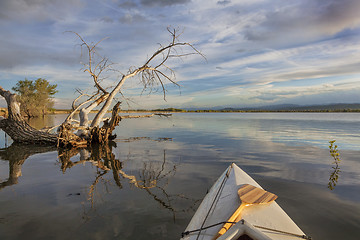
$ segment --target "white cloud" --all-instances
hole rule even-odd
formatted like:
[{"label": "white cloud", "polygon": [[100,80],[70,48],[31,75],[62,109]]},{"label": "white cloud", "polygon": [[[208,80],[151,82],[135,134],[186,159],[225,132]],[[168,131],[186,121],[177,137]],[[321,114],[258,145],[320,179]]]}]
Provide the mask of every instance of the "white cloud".
[{"label": "white cloud", "polygon": [[141,4],[145,6],[152,7],[161,7],[175,5],[181,4],[185,4],[190,2],[190,0],[174,0],[170,1],[166,0],[140,0]]},{"label": "white cloud", "polygon": [[[348,80],[341,79],[335,80],[331,83],[323,83],[315,81],[306,85],[292,86],[275,86],[271,84],[252,86],[245,88],[241,86],[235,87],[230,87],[222,90],[229,96],[234,97],[238,97],[246,100],[241,104],[255,105],[259,103],[265,104],[278,103],[296,103],[300,98],[315,99],[319,96],[322,96],[321,102],[314,102],[311,104],[334,103],[332,100],[335,96],[343,95],[344,102],[356,102],[356,92],[360,92],[360,73],[356,78]],[[344,96],[349,94],[350,94],[349,99]],[[309,104],[308,102],[303,104]]]},{"label": "white cloud", "polygon": [[319,0],[313,1],[308,0],[306,1],[287,1],[287,3],[282,5],[276,4],[264,11],[264,18],[258,25],[248,29],[245,33],[246,39],[253,41],[270,41],[275,40],[284,45],[286,41],[301,42],[318,39],[325,36],[329,36],[340,32],[347,29],[351,29],[358,26],[360,22],[360,16],[357,11],[360,7],[360,2],[356,0],[352,0],[338,1],[339,0],[323,1]]},{"label": "white cloud", "polygon": [[50,1],[46,0],[2,0],[0,3],[0,19],[24,22],[29,21],[45,21],[66,18],[66,16],[74,12],[78,11],[84,6],[81,0],[54,0]]}]

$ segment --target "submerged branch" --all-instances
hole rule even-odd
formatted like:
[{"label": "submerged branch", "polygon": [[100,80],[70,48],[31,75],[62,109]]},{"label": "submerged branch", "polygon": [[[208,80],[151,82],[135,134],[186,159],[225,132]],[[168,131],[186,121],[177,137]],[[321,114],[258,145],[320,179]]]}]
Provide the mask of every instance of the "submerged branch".
[{"label": "submerged branch", "polygon": [[333,141],[329,141],[330,146],[329,144],[330,153],[333,159],[334,159],[333,164],[335,164],[336,165],[332,167],[333,171],[330,175],[328,184],[328,188],[331,190],[333,190],[337,184],[338,182],[340,170],[340,162],[341,162],[340,158],[340,154],[338,151],[338,146],[334,144],[337,141],[335,140],[331,140]]}]

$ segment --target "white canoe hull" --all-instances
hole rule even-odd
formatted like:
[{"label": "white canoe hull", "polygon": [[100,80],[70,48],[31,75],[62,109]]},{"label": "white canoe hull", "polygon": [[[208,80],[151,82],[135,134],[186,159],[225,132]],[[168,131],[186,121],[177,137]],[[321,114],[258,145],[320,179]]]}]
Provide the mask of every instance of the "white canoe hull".
[{"label": "white canoe hull", "polygon": [[[248,175],[235,164],[231,164],[215,183],[203,200],[184,232],[190,232],[180,240],[211,240],[215,236],[223,224],[215,225],[219,223],[227,220],[241,204],[237,191],[242,184],[250,184],[258,188],[262,188],[259,184]],[[256,240],[270,240],[274,239],[283,240],[289,240],[300,239],[294,235],[302,236],[305,234],[301,230],[275,201],[271,203],[262,205],[254,205],[247,207],[242,211],[241,216],[244,220],[246,224],[239,223],[230,228],[227,233],[218,238],[218,240],[228,240],[237,239],[243,231]],[[199,231],[191,232],[194,230],[204,228],[212,225],[216,226]]]}]

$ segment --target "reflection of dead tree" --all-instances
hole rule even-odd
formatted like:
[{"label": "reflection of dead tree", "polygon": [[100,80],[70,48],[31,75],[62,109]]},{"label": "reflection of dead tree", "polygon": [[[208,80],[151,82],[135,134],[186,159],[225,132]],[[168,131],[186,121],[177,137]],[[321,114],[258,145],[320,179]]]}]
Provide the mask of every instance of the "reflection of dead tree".
[{"label": "reflection of dead tree", "polygon": [[[187,197],[181,194],[169,194],[166,188],[169,183],[170,178],[175,175],[176,171],[176,166],[174,163],[173,167],[167,170],[166,165],[166,152],[164,149],[163,156],[163,160],[160,165],[154,166],[154,162],[144,162],[143,168],[140,172],[140,179],[145,183],[150,183],[155,182],[156,184],[151,188],[144,188],[149,195],[163,207],[171,211],[173,215],[174,222],[176,218],[176,213],[181,212],[186,212],[196,205],[199,200],[195,200]],[[179,210],[174,206],[176,201],[180,199],[187,200],[194,202],[193,206],[190,207],[190,209],[185,209]]]},{"label": "reflection of dead tree", "polygon": [[[94,194],[96,187],[100,180],[103,180],[103,176],[112,170],[113,176],[115,182],[118,187],[122,188],[121,181],[116,169],[121,169],[122,165],[120,161],[115,159],[115,156],[112,152],[112,147],[117,145],[113,142],[106,144],[94,144],[90,147],[80,149],[74,148],[69,149],[65,148],[58,149],[59,159],[63,173],[67,170],[79,164],[82,164],[88,162],[97,168],[97,175],[94,182],[90,186],[88,195],[92,205],[93,205],[94,201]],[[80,153],[80,159],[77,161],[71,161],[71,158]]]},{"label": "reflection of dead tree", "polygon": [[123,177],[123,178],[128,179],[130,184],[132,184],[137,188],[143,189],[147,189],[152,188],[156,186],[157,182],[156,180],[142,181],[137,180],[136,176],[132,175],[129,175],[122,170],[120,169],[116,171]]},{"label": "reflection of dead tree", "polygon": [[67,169],[79,163],[75,163],[70,160],[71,158],[79,153],[79,149],[75,148],[71,149],[64,149],[60,148],[59,150],[58,148],[58,157],[60,161],[61,165],[61,169],[64,174],[66,170]]},{"label": "reflection of dead tree", "polygon": [[100,171],[97,172],[97,175],[94,181],[91,185],[89,189],[89,194],[88,192],[89,199],[91,203],[91,207],[95,206],[94,205],[94,196],[95,188],[98,183],[102,178],[105,174],[107,174],[108,171],[106,170],[102,172]]},{"label": "reflection of dead tree", "polygon": [[166,160],[166,152],[164,149],[163,157],[163,161],[159,169],[154,166],[154,162],[144,162],[143,165],[143,169],[139,172],[141,172],[140,177],[141,178],[143,182],[149,182],[147,183],[153,182],[157,183],[163,179],[167,179],[163,185],[164,188],[168,183],[168,178],[175,175],[176,171],[176,165],[172,165],[174,167],[166,172],[165,170]]},{"label": "reflection of dead tree", "polygon": [[[80,152],[79,149],[64,149],[64,151],[69,153],[59,152],[59,158],[62,163],[62,170],[64,171],[81,163],[88,162],[97,167],[97,174],[92,184],[90,185],[88,194],[91,205],[93,208],[96,188],[100,181],[108,183],[104,176],[111,171],[115,182],[118,187],[122,189],[122,182],[124,178],[130,185],[144,190],[156,201],[163,207],[170,210],[175,218],[176,213],[189,211],[199,201],[184,196],[180,194],[169,194],[167,188],[171,178],[176,175],[176,164],[170,165],[166,160],[166,152],[164,152],[162,161],[143,162],[143,167],[135,174],[130,174],[123,170],[123,165],[115,156],[112,152],[112,147],[109,145],[95,145],[91,148],[87,148],[88,154],[82,154],[83,156],[87,155],[87,157],[80,157],[79,161],[72,162],[71,159],[67,158],[75,155]],[[188,209],[178,210],[175,205],[177,201],[181,201],[183,200],[193,202],[193,205]]]},{"label": "reflection of dead tree", "polygon": [[0,150],[0,156],[1,160],[5,160],[9,161],[9,176],[8,180],[0,183],[0,189],[9,186],[13,185],[18,183],[18,178],[22,175],[21,168],[27,158],[35,154],[47,152],[56,150],[56,148],[51,146],[36,146],[22,145],[14,143],[9,147]]},{"label": "reflection of dead tree", "polygon": [[164,179],[166,180],[164,184],[161,184],[164,186],[160,186],[160,184],[155,185],[156,188],[161,190],[161,194],[166,198],[164,200],[160,198],[155,194],[148,188],[146,188],[146,192],[151,196],[152,196],[154,200],[158,202],[165,208],[170,210],[173,214],[174,220],[175,218],[175,214],[176,210],[174,208],[171,203],[171,199],[170,195],[166,192],[165,188],[168,184],[169,183],[167,178],[165,178],[171,175],[175,175],[176,169],[176,165],[174,165],[172,169],[166,172],[165,171],[166,157],[166,153],[164,149],[163,161],[161,165],[160,170],[155,170],[153,166],[152,162],[148,163],[144,162],[144,166],[141,172],[141,176],[140,176],[143,180],[144,182],[148,182],[155,181],[156,183]]}]

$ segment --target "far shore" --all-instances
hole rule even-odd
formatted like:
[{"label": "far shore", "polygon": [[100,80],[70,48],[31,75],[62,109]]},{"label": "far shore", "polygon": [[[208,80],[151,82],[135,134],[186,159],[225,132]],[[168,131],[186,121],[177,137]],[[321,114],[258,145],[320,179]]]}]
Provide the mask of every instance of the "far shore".
[{"label": "far shore", "polygon": [[[166,108],[168,109],[164,109],[144,110],[143,109],[137,110],[120,110],[120,113],[152,113],[156,112],[177,113],[267,113],[265,112],[274,113],[296,113],[294,112],[304,113],[309,112],[309,113],[313,112],[324,113],[328,112],[329,113],[334,112],[332,113],[341,112],[360,112],[360,109],[327,109],[315,110],[317,109],[311,110],[257,110],[230,110],[226,109],[218,110],[206,110],[208,109],[200,110],[186,110],[182,109]],[[51,113],[56,114],[66,114],[71,112],[71,110],[55,110]],[[92,113],[97,113],[97,111],[93,109]],[[107,112],[111,112],[110,110]]]},{"label": "far shore", "polygon": [[[165,108],[165,109],[143,110],[145,109],[133,110],[120,110],[120,113],[267,113],[265,112],[274,113],[297,113],[295,112],[304,113],[339,113],[351,112],[355,113],[360,112],[360,109],[303,109],[301,110],[297,109],[275,110],[269,110],[255,109],[247,110],[229,109],[211,110],[207,109],[201,110],[190,110],[171,108]],[[72,111],[69,109],[54,109],[47,114],[68,114]],[[7,108],[0,108],[0,116],[4,117],[7,116]],[[97,113],[97,109],[90,112],[93,113]],[[110,110],[107,112],[111,112]]]}]

